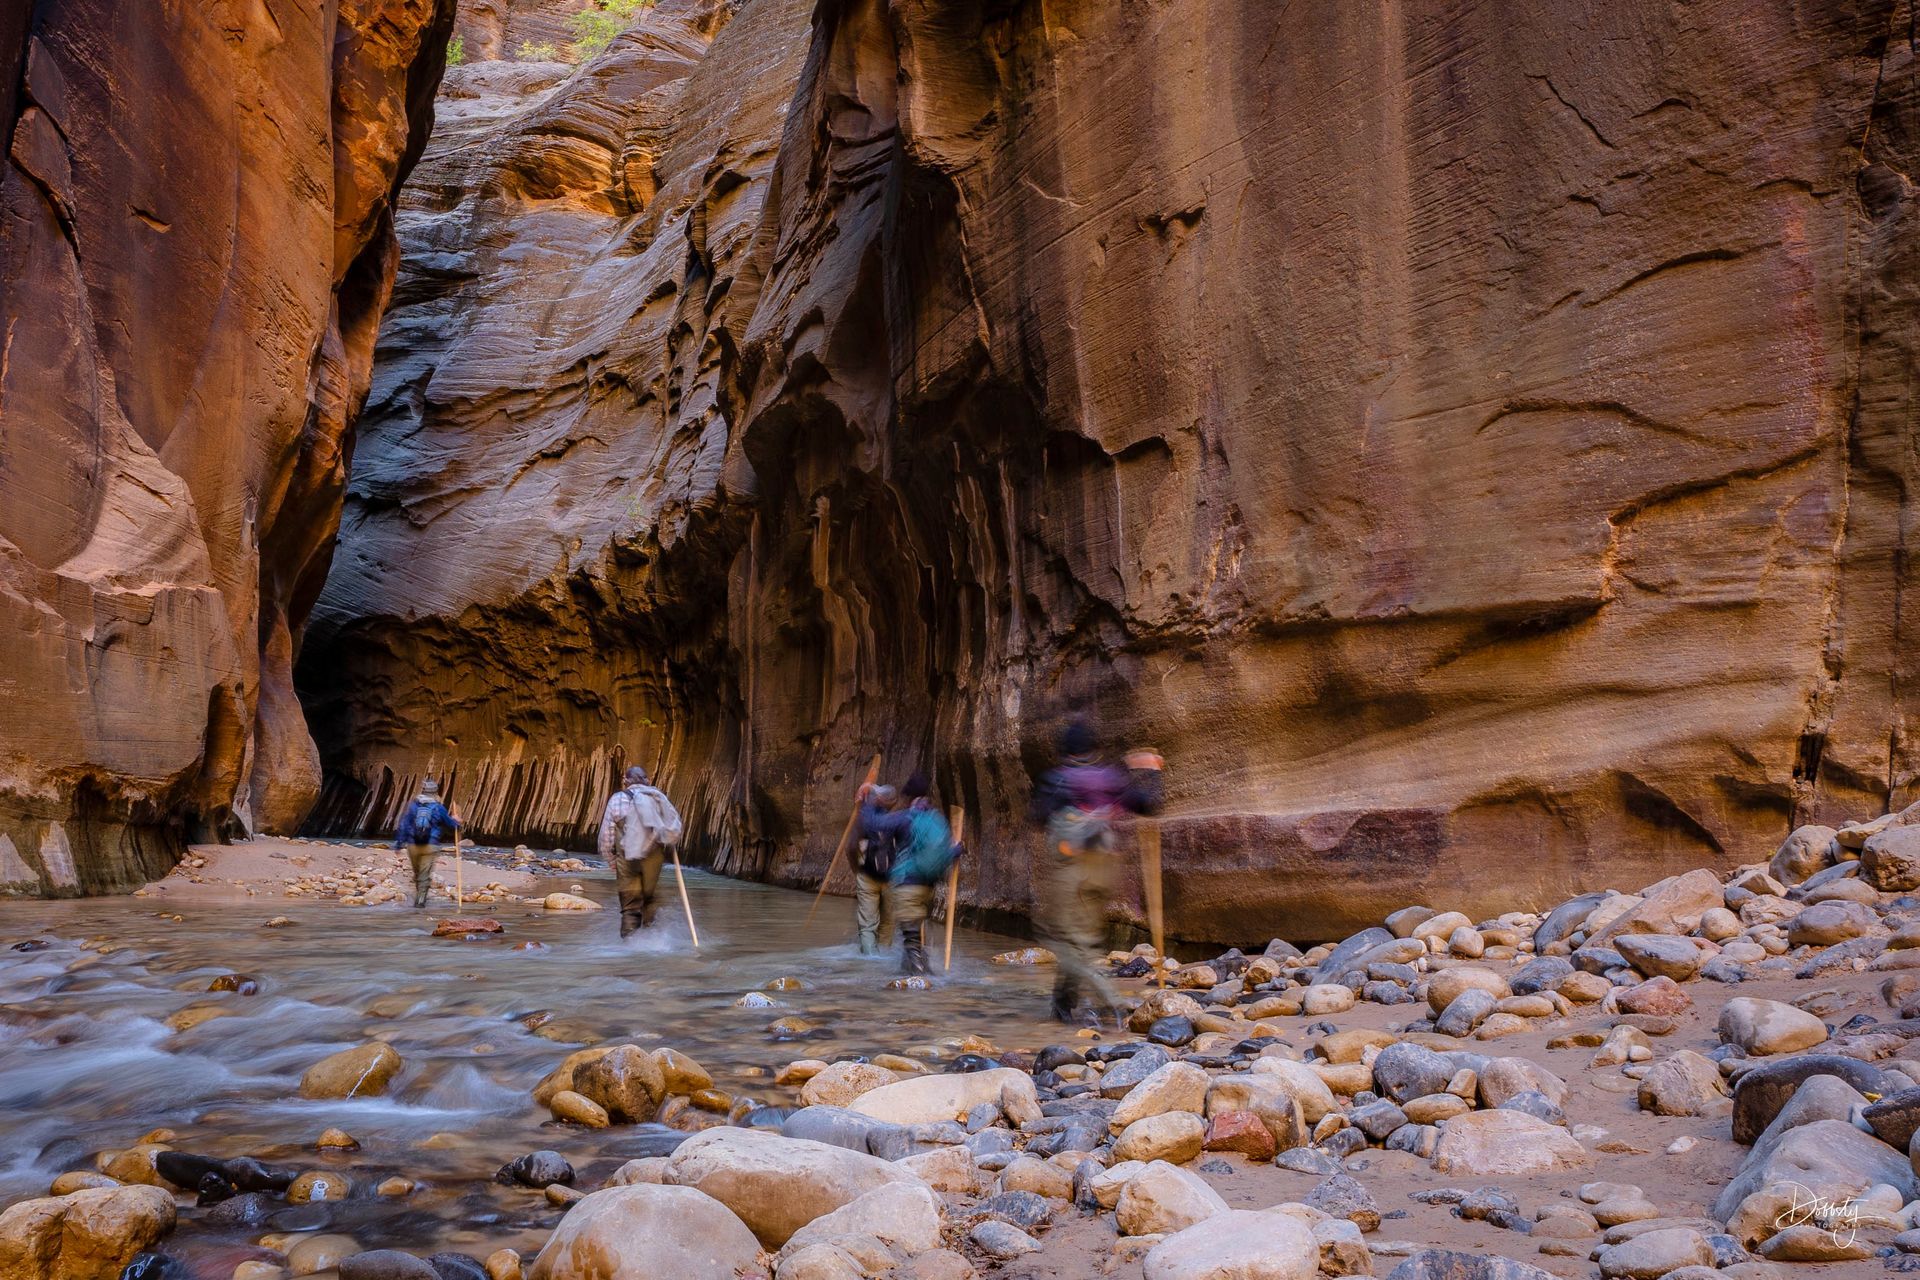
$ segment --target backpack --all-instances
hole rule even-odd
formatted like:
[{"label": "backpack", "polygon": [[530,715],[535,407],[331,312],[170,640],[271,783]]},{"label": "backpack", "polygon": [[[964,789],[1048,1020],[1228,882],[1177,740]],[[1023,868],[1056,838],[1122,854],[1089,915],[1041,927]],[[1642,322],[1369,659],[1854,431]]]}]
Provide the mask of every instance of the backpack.
[{"label": "backpack", "polygon": [[946,818],[935,808],[914,810],[908,843],[896,856],[891,878],[895,883],[906,882],[930,885],[938,884],[953,862],[957,853]]},{"label": "backpack", "polygon": [[440,804],[417,798],[412,804],[408,817],[408,826],[414,843],[434,843],[440,826],[439,816]]}]

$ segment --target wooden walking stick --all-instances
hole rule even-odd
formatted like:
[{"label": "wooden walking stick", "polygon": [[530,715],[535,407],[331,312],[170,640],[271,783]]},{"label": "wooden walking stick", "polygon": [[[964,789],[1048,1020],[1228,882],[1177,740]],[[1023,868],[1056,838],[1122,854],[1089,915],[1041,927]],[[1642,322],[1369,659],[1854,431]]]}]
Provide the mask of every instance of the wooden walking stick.
[{"label": "wooden walking stick", "polygon": [[1156,954],[1156,974],[1158,987],[1164,988],[1166,980],[1164,941],[1163,889],[1161,875],[1161,835],[1158,820],[1143,817],[1138,824],[1138,836],[1142,860],[1144,895],[1153,944]]},{"label": "wooden walking stick", "polygon": [[456,911],[463,910],[463,863],[461,854],[460,835],[457,814],[450,805],[449,814],[455,824],[452,834],[456,873]]},{"label": "wooden walking stick", "polygon": [[680,897],[686,916],[693,945],[697,950],[700,945],[687,891],[684,881],[684,872],[678,854],[677,846],[669,846],[672,854]]},{"label": "wooden walking stick", "polygon": [[[960,866],[957,856],[950,867],[948,885],[943,963],[943,972],[950,972],[955,920],[957,913],[957,890]],[[964,812],[956,806],[951,812],[952,828],[952,840],[955,845],[961,844],[964,827]]]},{"label": "wooden walking stick", "polygon": [[[845,830],[830,862],[818,892],[806,918],[805,924],[810,924],[818,908],[842,856],[846,852],[858,823],[860,803],[857,799]],[[865,780],[869,787],[878,782],[882,758],[880,753],[875,753]]]}]

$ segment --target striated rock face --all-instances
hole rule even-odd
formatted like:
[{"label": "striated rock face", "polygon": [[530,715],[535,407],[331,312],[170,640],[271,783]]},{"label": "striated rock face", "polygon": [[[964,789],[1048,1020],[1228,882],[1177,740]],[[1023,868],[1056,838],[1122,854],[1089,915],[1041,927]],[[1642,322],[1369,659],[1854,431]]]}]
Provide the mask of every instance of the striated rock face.
[{"label": "striated rock face", "polygon": [[8,149],[0,175],[0,772],[0,886],[89,892],[138,883],[170,865],[183,836],[298,824],[318,791],[319,764],[290,681],[296,634],[324,579],[343,483],[351,422],[368,387],[373,339],[396,265],[390,202],[426,137],[453,0],[365,0],[277,5],[66,0],[7,7],[0,28],[0,118]]},{"label": "striated rock face", "polygon": [[334,566],[302,673],[331,778],[323,825],[381,827],[424,769],[444,774],[483,833],[558,841],[582,838],[624,759],[655,765],[720,868],[790,882],[818,877],[868,757],[931,770],[943,799],[970,811],[970,898],[1025,911],[1038,844],[1018,816],[1064,712],[1093,709],[1114,745],[1149,740],[1170,758],[1165,854],[1170,929],[1219,937],[1335,936],[1430,888],[1472,913],[1759,855],[1797,823],[1860,816],[1913,798],[1905,622],[1914,357],[1913,63],[1908,2],[1489,5],[1276,6],[1260,1],[758,0],[727,10],[667,1],[567,82],[483,91],[484,65],[450,81],[474,102],[464,126],[437,139],[399,218],[405,255]]}]

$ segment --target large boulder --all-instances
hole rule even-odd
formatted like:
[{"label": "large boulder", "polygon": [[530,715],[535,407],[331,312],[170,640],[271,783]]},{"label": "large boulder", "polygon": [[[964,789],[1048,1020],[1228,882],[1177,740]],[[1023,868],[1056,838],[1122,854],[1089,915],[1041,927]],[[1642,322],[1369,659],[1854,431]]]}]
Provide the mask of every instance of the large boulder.
[{"label": "large boulder", "polygon": [[1792,946],[1828,946],[1858,938],[1886,932],[1876,913],[1864,904],[1842,900],[1828,900],[1811,905],[1794,916],[1787,924],[1787,941]]},{"label": "large boulder", "polygon": [[1375,1058],[1372,1069],[1375,1089],[1398,1104],[1415,1097],[1443,1091],[1458,1069],[1448,1056],[1411,1042],[1401,1041],[1383,1048]]},{"label": "large boulder", "polygon": [[1712,1211],[1717,1219],[1728,1221],[1749,1195],[1778,1186],[1796,1188],[1804,1198],[1819,1198],[1841,1204],[1857,1198],[1878,1182],[1898,1188],[1905,1202],[1916,1198],[1915,1174],[1906,1155],[1842,1120],[1818,1120],[1786,1130],[1774,1140],[1756,1145],[1745,1163],[1716,1199]]},{"label": "large boulder", "polygon": [[1801,1051],[1827,1040],[1827,1029],[1820,1019],[1805,1011],[1780,1001],[1737,996],[1722,1007],[1716,1030],[1722,1043],[1737,1046],[1750,1056],[1763,1056]]},{"label": "large boulder", "polygon": [[1149,1251],[1144,1261],[1144,1280],[1317,1280],[1319,1273],[1319,1248],[1310,1229],[1291,1216],[1263,1211],[1229,1210],[1166,1237]]},{"label": "large boulder", "polygon": [[8,1280],[116,1280],[133,1257],[172,1230],[177,1215],[172,1195],[158,1187],[140,1185],[80,1190],[64,1196],[23,1200],[0,1212],[0,1276]]},{"label": "large boulder", "polygon": [[924,1185],[917,1176],[893,1163],[847,1149],[757,1129],[717,1128],[704,1131],[682,1143],[670,1158],[662,1176],[667,1184],[695,1188],[729,1208],[770,1248],[778,1248],[803,1226],[889,1182]]},{"label": "large boulder", "polygon": [[874,1240],[897,1254],[910,1255],[938,1247],[941,1237],[941,1212],[939,1198],[926,1186],[895,1182],[877,1188],[817,1219],[796,1231],[779,1253],[783,1260],[803,1249],[852,1237]]},{"label": "large boulder", "polygon": [[1040,1115],[1037,1094],[1030,1074],[1015,1068],[996,1068],[985,1071],[921,1076],[883,1085],[858,1096],[849,1109],[891,1123],[907,1125],[945,1121],[963,1121],[971,1110],[982,1103],[993,1103],[1018,1124],[1025,1113]]},{"label": "large boulder", "polygon": [[1648,977],[1667,977],[1679,983],[1695,977],[1709,958],[1709,953],[1690,938],[1659,934],[1623,934],[1613,940],[1614,948],[1632,967]]},{"label": "large boulder", "polygon": [[665,1077],[657,1058],[636,1045],[621,1044],[575,1069],[573,1076],[573,1090],[605,1109],[613,1119],[634,1124],[652,1120],[666,1092]]},{"label": "large boulder", "polygon": [[1704,1056],[1689,1050],[1680,1050],[1655,1063],[1641,1079],[1638,1091],[1638,1101],[1642,1110],[1665,1116],[1711,1116],[1724,1114],[1731,1110],[1727,1088],[1717,1066]]},{"label": "large boulder", "polygon": [[1477,1073],[1478,1094],[1482,1105],[1489,1108],[1498,1108],[1526,1092],[1539,1092],[1556,1107],[1565,1106],[1569,1091],[1566,1082],[1546,1068],[1526,1058],[1509,1056],[1490,1059]]},{"label": "large boulder", "polygon": [[1336,1099],[1324,1079],[1308,1065],[1281,1057],[1259,1057],[1250,1067],[1251,1074],[1270,1077],[1280,1082],[1282,1087],[1299,1104],[1304,1122],[1309,1125],[1317,1124],[1327,1113],[1338,1109]]},{"label": "large boulder", "polygon": [[1517,1110],[1491,1110],[1472,1112],[1443,1121],[1432,1164],[1439,1173],[1478,1177],[1516,1176],[1577,1167],[1588,1160],[1587,1151],[1564,1129]]},{"label": "large boulder", "polygon": [[864,1062],[835,1062],[806,1080],[800,1092],[803,1105],[846,1107],[863,1094],[899,1080],[898,1074],[887,1068]]},{"label": "large boulder", "polygon": [[315,1063],[303,1074],[299,1087],[299,1096],[310,1099],[339,1099],[382,1095],[403,1064],[400,1055],[388,1044],[374,1042],[332,1054]]},{"label": "large boulder", "polygon": [[1747,1070],[1735,1081],[1732,1138],[1737,1142],[1752,1144],[1770,1125],[1804,1082],[1816,1075],[1833,1075],[1864,1095],[1884,1096],[1897,1092],[1900,1087],[1886,1072],[1868,1063],[1835,1054],[1808,1054],[1763,1062]]},{"label": "large boulder", "polygon": [[1436,1014],[1442,1013],[1461,995],[1470,990],[1477,990],[1487,993],[1496,1000],[1512,993],[1504,976],[1493,970],[1479,965],[1456,965],[1433,974],[1428,981],[1425,994],[1430,1009]]},{"label": "large boulder", "polygon": [[1228,1211],[1228,1206],[1222,1197],[1198,1175],[1162,1161],[1156,1161],[1147,1165],[1126,1182],[1116,1204],[1116,1223],[1122,1235],[1141,1235],[1178,1232]]},{"label": "large boulder", "polygon": [[1834,862],[1835,830],[1827,826],[1809,825],[1794,830],[1779,847],[1769,863],[1769,873],[1783,885],[1789,886],[1800,883]]},{"label": "large boulder", "polygon": [[714,1280],[733,1280],[757,1273],[760,1244],[751,1230],[724,1205],[690,1187],[642,1184],[609,1188],[590,1194],[571,1207],[532,1263],[527,1280]]},{"label": "large boulder", "polygon": [[1273,1139],[1275,1151],[1285,1151],[1304,1144],[1308,1136],[1307,1122],[1298,1096],[1287,1079],[1265,1072],[1248,1072],[1223,1075],[1214,1079],[1205,1096],[1205,1114],[1212,1118],[1235,1112],[1251,1113],[1261,1121]]},{"label": "large boulder", "polygon": [[1586,946],[1609,946],[1617,936],[1625,934],[1688,934],[1694,930],[1707,910],[1724,904],[1724,891],[1718,875],[1708,869],[1700,868],[1669,879],[1643,896],[1640,902],[1624,911],[1586,940]]},{"label": "large boulder", "polygon": [[1920,888],[1920,826],[1895,826],[1868,838],[1862,847],[1860,855],[1860,875],[1876,889],[1886,892],[1905,892]]},{"label": "large boulder", "polygon": [[1188,1112],[1199,1115],[1205,1107],[1209,1082],[1207,1072],[1186,1062],[1171,1062],[1160,1068],[1128,1092],[1110,1117],[1110,1130],[1116,1135],[1140,1119],[1172,1112]]}]

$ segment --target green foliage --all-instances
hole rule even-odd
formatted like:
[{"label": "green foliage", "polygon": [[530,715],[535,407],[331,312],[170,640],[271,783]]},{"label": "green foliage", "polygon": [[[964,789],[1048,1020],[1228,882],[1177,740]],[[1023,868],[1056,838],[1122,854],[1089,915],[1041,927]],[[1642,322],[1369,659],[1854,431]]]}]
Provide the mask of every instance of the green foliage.
[{"label": "green foliage", "polygon": [[560,61],[560,51],[555,44],[548,42],[537,43],[524,40],[516,51],[518,59],[522,61],[551,62]]},{"label": "green foliage", "polygon": [[465,61],[464,38],[456,35],[449,40],[446,52],[446,65],[451,66],[461,66]]},{"label": "green foliage", "polygon": [[584,60],[606,48],[626,27],[641,10],[652,6],[655,0],[587,0],[586,7],[570,16],[569,23],[575,38],[571,47],[577,58]]}]

